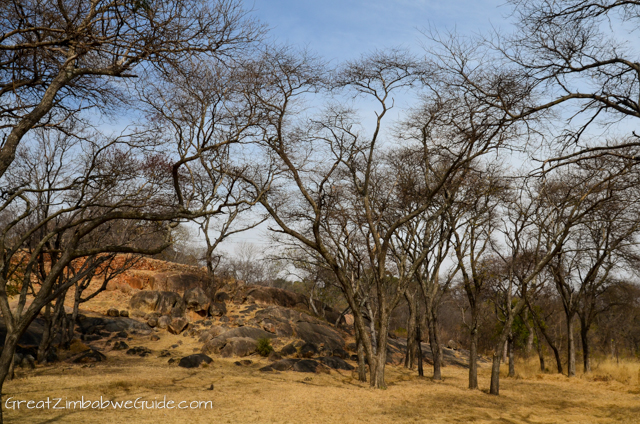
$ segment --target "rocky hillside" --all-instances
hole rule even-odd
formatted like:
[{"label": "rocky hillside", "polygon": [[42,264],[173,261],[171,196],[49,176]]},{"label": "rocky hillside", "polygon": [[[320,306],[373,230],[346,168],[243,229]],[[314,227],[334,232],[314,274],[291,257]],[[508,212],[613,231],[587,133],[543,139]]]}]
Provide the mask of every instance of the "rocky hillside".
[{"label": "rocky hillside", "polygon": [[[83,306],[82,314],[78,317],[77,338],[70,351],[59,350],[59,360],[84,363],[107,360],[113,354],[124,352],[128,355],[144,358],[149,356],[166,357],[168,362],[186,367],[193,367],[208,363],[215,356],[239,358],[238,365],[252,361],[245,358],[261,354],[268,357],[269,365],[262,367],[264,371],[330,372],[330,369],[353,370],[356,360],[352,326],[347,325],[335,326],[339,313],[328,306],[317,303],[312,307],[305,296],[282,289],[229,282],[211,296],[202,289],[205,277],[200,269],[146,259],[109,286],[108,290]],[[42,321],[38,318],[21,341],[18,363],[30,364],[42,330]],[[390,339],[387,358],[390,364],[402,365],[406,348],[406,339]],[[466,366],[467,356],[465,351],[444,348],[445,365]],[[154,343],[164,338],[174,340],[178,335],[181,341],[158,351],[151,348]],[[190,346],[192,355],[178,355],[176,350],[178,346]],[[431,362],[431,353],[428,344],[423,343],[423,353],[427,363]]]}]

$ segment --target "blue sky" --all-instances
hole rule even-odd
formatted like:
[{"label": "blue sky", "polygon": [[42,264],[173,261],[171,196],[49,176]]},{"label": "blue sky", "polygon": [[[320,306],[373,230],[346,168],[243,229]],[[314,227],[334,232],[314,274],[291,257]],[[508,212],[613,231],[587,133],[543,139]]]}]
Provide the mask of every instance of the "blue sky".
[{"label": "blue sky", "polygon": [[253,7],[253,15],[271,28],[271,34],[277,41],[302,48],[307,47],[326,59],[339,61],[354,58],[378,48],[400,46],[417,50],[424,39],[419,30],[430,26],[440,30],[455,30],[459,33],[468,35],[491,29],[491,25],[504,28],[508,26],[507,16],[511,10],[510,5],[504,5],[505,0],[449,0],[445,1],[431,0],[341,0],[310,1],[306,0],[254,0],[245,2],[246,7]]}]

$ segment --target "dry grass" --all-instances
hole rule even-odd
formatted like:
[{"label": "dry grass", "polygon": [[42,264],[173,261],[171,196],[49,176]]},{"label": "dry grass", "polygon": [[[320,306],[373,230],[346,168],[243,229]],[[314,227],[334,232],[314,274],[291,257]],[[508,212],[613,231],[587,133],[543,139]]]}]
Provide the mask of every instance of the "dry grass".
[{"label": "dry grass", "polygon": [[640,362],[636,361],[617,361],[609,359],[605,359],[603,360],[594,360],[592,364],[592,373],[583,376],[583,378],[593,381],[616,381],[633,387],[638,391],[640,391]]},{"label": "dry grass", "polygon": [[[629,386],[629,390],[640,390],[640,361],[634,360],[623,360],[617,361],[608,358],[594,358],[592,361],[592,372],[586,374],[581,371],[582,364],[577,364],[578,371],[576,378],[594,382],[617,382]],[[556,369],[555,362],[551,363],[547,362],[547,371],[541,373],[538,358],[531,358],[528,360],[518,360],[516,363],[516,378],[529,379],[538,379],[543,375],[549,375],[554,374]],[[566,373],[566,362],[563,364]],[[503,372],[506,377],[506,366]]]},{"label": "dry grass", "polygon": [[[621,422],[636,423],[640,421],[640,397],[638,393],[638,363],[615,364],[601,361],[591,375],[569,379],[563,376],[535,371],[535,360],[518,364],[519,378],[501,378],[501,396],[495,397],[486,394],[489,382],[489,369],[480,370],[480,391],[466,390],[467,370],[446,366],[443,383],[435,383],[426,378],[418,378],[414,372],[398,367],[387,367],[388,390],[373,390],[353,379],[351,373],[334,371],[330,374],[314,375],[290,372],[268,374],[257,371],[266,361],[253,356],[254,364],[248,367],[235,366],[232,360],[216,359],[210,367],[197,370],[189,370],[167,365],[164,358],[133,358],[113,353],[107,362],[91,368],[67,364],[36,369],[5,385],[4,400],[9,396],[23,400],[59,397],[75,400],[82,396],[92,399],[126,400],[141,397],[147,400],[160,399],[164,396],[176,400],[213,400],[213,410],[122,410],[6,411],[7,422],[26,423],[120,423],[125,422],[148,423],[328,423],[394,423],[417,422],[440,423],[463,422],[486,423],[606,423]],[[213,383],[214,391],[206,390]],[[611,376],[606,381],[599,376]]]}]

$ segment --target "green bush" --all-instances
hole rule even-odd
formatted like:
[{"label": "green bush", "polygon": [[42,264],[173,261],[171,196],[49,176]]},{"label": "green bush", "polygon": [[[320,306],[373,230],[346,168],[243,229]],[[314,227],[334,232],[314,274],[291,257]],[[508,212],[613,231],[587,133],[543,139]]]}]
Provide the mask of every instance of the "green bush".
[{"label": "green bush", "polygon": [[256,349],[258,353],[262,356],[266,357],[267,356],[274,350],[272,346],[269,338],[262,338],[257,340],[257,347]]}]

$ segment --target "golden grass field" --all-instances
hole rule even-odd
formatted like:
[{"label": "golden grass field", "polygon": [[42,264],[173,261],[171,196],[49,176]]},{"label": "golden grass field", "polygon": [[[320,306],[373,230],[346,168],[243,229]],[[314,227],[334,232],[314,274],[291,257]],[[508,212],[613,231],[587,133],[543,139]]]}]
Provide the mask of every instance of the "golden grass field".
[{"label": "golden grass field", "polygon": [[[279,373],[263,373],[257,370],[268,362],[260,357],[251,357],[253,364],[246,366],[235,366],[234,360],[216,358],[211,366],[195,370],[183,369],[166,363],[166,358],[148,358],[129,357],[120,352],[111,352],[108,361],[89,367],[65,363],[19,372],[16,379],[5,384],[3,402],[9,397],[22,400],[43,400],[47,398],[88,399],[133,400],[139,397],[149,401],[166,397],[175,401],[212,400],[213,409],[194,410],[78,410],[5,410],[5,418],[12,423],[250,423],[459,423],[640,423],[640,363],[627,361],[619,364],[606,362],[594,364],[595,372],[570,379],[565,376],[538,372],[534,361],[517,363],[517,378],[501,378],[501,395],[496,397],[486,394],[489,383],[489,368],[480,369],[480,391],[467,390],[467,370],[450,366],[443,369],[444,382],[438,383],[416,376],[416,372],[399,367],[387,367],[388,390],[374,390],[355,380],[350,372],[333,371],[329,374]],[[174,340],[163,340],[150,348],[160,348]],[[191,353],[192,347],[185,345],[180,355]],[[213,384],[214,390],[207,390]]]}]

